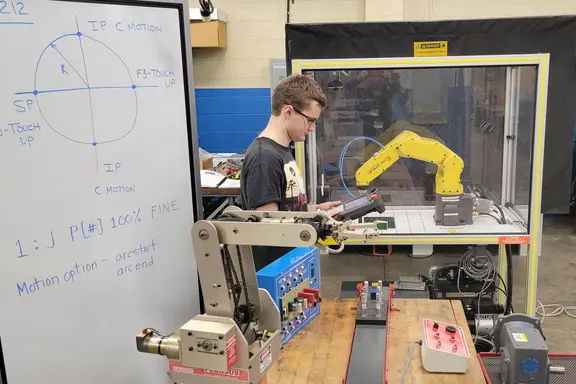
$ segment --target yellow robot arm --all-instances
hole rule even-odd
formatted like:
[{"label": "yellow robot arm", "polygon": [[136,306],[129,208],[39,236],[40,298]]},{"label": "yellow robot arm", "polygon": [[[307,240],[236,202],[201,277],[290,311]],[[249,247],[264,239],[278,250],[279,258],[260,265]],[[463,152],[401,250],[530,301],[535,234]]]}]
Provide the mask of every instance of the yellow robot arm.
[{"label": "yellow robot arm", "polygon": [[456,154],[437,140],[426,138],[422,138],[412,131],[406,130],[397,136],[380,150],[360,167],[355,174],[357,187],[363,187],[368,186],[370,182],[380,175],[400,158],[412,158],[435,164],[437,166],[436,179],[436,193],[442,195],[459,195],[463,193],[463,187],[460,180],[461,174],[464,167],[463,160]]},{"label": "yellow robot arm", "polygon": [[[444,142],[435,134],[430,130],[424,127],[413,124],[405,120],[398,120],[389,127],[378,137],[374,139],[383,145],[386,145],[402,132],[408,130],[413,132],[422,137],[436,140],[442,143]],[[363,150],[358,155],[358,156],[367,160],[375,153],[377,152],[380,146],[374,142],[369,142]]]}]

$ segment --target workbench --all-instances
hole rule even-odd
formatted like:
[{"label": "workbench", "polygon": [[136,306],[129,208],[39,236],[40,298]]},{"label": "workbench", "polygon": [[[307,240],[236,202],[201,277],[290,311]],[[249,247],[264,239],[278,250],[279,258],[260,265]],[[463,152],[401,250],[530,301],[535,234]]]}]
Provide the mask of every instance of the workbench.
[{"label": "workbench", "polygon": [[443,322],[453,323],[463,327],[470,354],[468,370],[466,374],[446,374],[428,373],[422,367],[420,346],[416,347],[415,351],[405,378],[403,384],[427,383],[432,384],[486,384],[474,346],[461,302],[457,300],[402,299],[393,299],[387,325],[388,331],[386,362],[387,379],[388,383],[398,383],[402,371],[408,358],[412,341],[422,339],[422,320],[426,318]]},{"label": "workbench", "polygon": [[[286,345],[279,360],[268,372],[268,384],[343,384],[347,376],[351,355],[355,329],[356,299],[324,299],[321,304],[321,315],[315,319]],[[431,374],[422,369],[419,345],[415,351],[403,384],[429,383],[456,384],[486,384],[475,350],[460,301],[419,299],[393,299],[392,309],[388,318],[386,363],[387,383],[397,383],[408,358],[412,341],[421,339],[421,321],[425,317],[444,322],[453,322],[464,328],[471,355],[468,372],[464,374]],[[370,353],[368,348],[363,352],[358,350],[359,358],[367,361],[366,365],[380,371],[377,377],[383,377],[377,382],[367,382],[356,375],[353,380],[348,374],[347,384],[380,384],[385,381],[382,373],[384,362],[381,355]]]},{"label": "workbench", "polygon": [[356,299],[351,299],[322,300],[320,316],[310,322],[308,326],[287,343],[279,359],[267,374],[268,384],[341,384],[346,376],[347,369],[354,332],[356,312]]}]

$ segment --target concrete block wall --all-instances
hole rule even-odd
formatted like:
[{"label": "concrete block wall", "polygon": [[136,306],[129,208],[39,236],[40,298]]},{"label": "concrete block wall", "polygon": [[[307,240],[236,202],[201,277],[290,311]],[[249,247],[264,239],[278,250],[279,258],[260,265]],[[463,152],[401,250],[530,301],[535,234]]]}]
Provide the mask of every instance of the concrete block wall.
[{"label": "concrete block wall", "polygon": [[[193,50],[199,137],[200,146],[209,152],[243,152],[265,126],[270,115],[270,94],[269,59],[285,59],[284,29],[287,18],[287,0],[212,0],[215,7],[224,10],[227,15],[227,48],[197,48]],[[576,0],[549,0],[544,2],[537,0],[487,0],[481,1],[459,0],[296,0],[290,6],[290,21],[294,23],[317,22],[408,21],[534,16],[576,14]],[[190,8],[198,8],[198,0],[189,0]]]}]

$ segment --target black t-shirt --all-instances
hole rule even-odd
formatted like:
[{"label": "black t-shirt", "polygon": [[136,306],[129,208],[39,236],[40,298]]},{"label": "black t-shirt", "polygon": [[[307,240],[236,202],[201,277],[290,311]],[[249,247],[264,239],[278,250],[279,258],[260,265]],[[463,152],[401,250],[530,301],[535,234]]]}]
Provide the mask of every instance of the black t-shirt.
[{"label": "black t-shirt", "polygon": [[307,202],[305,187],[302,176],[289,148],[285,147],[266,137],[258,137],[250,146],[246,152],[242,167],[241,178],[241,195],[243,210],[253,210],[261,206],[271,203],[277,203],[280,211],[299,211],[305,209]]},{"label": "black t-shirt", "polygon": [[[246,152],[241,171],[241,201],[243,210],[254,210],[261,206],[272,203],[277,203],[280,211],[297,211],[306,210],[307,202],[306,191],[302,176],[289,148],[281,145],[267,137],[260,137],[253,142]],[[256,270],[259,270],[293,249],[285,247],[271,247],[253,246],[252,248]]]}]

